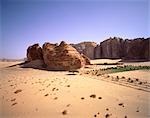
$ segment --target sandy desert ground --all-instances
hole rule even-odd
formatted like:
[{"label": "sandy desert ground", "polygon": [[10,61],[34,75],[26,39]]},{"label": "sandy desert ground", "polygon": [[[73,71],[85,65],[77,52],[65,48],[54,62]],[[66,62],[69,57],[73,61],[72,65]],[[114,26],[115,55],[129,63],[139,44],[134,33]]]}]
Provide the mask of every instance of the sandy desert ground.
[{"label": "sandy desert ground", "polygon": [[[3,118],[91,118],[95,117],[100,118],[150,118],[150,92],[140,90],[126,86],[119,85],[112,82],[102,81],[102,80],[90,75],[85,75],[79,72],[74,74],[70,72],[64,71],[48,71],[29,68],[20,68],[19,66],[7,67],[15,63],[0,62],[0,109],[0,117]],[[149,75],[150,71],[142,71],[138,70],[138,71],[125,72],[110,74],[110,76],[118,76],[137,77],[149,82]],[[95,69],[95,66],[90,67]],[[97,68],[102,66],[98,65]]]}]

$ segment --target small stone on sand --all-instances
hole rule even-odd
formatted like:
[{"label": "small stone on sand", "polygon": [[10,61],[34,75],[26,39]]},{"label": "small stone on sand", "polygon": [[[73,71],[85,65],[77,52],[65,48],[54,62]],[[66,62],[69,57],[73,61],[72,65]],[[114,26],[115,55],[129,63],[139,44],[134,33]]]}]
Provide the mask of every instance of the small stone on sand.
[{"label": "small stone on sand", "polygon": [[48,96],[50,94],[46,94],[43,96]]},{"label": "small stone on sand", "polygon": [[11,105],[12,106],[13,106],[17,104],[17,102],[16,102]]},{"label": "small stone on sand", "polygon": [[67,110],[65,110],[61,113],[64,115],[68,114],[67,113]]},{"label": "small stone on sand", "polygon": [[97,95],[93,94],[89,96],[92,98],[96,98],[96,96]]},{"label": "small stone on sand", "polygon": [[19,89],[14,92],[16,94],[22,91],[23,90]]}]

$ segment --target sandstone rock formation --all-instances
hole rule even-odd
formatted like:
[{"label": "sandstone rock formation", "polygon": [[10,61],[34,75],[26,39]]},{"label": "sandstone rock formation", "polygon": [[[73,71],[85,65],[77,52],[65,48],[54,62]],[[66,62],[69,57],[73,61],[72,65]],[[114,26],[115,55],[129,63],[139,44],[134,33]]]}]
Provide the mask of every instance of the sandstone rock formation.
[{"label": "sandstone rock formation", "polygon": [[124,41],[120,38],[114,37],[115,38],[110,38],[100,43],[101,49],[101,58],[114,58],[112,59],[117,58],[121,58],[122,54],[122,41]]},{"label": "sandstone rock formation", "polygon": [[78,51],[70,45],[67,44],[63,41],[62,41],[59,46],[53,45],[55,44],[45,43],[43,46],[43,56],[45,64],[47,65],[47,69],[50,70],[72,70],[80,68],[84,66],[85,65],[85,61]]},{"label": "sandstone rock formation", "polygon": [[21,67],[26,68],[31,68],[40,69],[44,69],[45,65],[44,61],[42,60],[36,59],[38,60],[33,60],[29,62],[22,65],[21,66]]},{"label": "sandstone rock formation", "polygon": [[83,42],[76,44],[72,44],[73,47],[77,49],[76,50],[80,53],[84,54],[85,55],[89,58],[92,59],[94,59],[94,50],[97,45],[95,42]]},{"label": "sandstone rock formation", "polygon": [[98,46],[96,43],[92,42],[84,42],[77,44],[72,44],[72,46],[68,44],[67,44],[63,41],[62,41],[59,46],[58,44],[45,43],[42,48],[38,45],[40,44],[35,44],[33,45],[28,47],[27,52],[27,61],[32,62],[25,65],[24,66],[24,67],[41,68],[44,66],[48,68],[46,69],[53,70],[72,70],[77,69],[82,67],[86,64],[90,64],[90,59],[107,58],[113,59],[120,58],[126,60],[150,60],[150,38],[145,39],[143,38],[139,38],[131,40],[127,39],[123,40],[122,38],[113,37],[115,38],[110,38],[102,42]]},{"label": "sandstone rock formation", "polygon": [[137,60],[141,59],[145,60],[143,59],[149,60],[149,56],[150,52],[149,47],[149,43],[150,39],[138,38],[137,39],[131,40],[126,39],[124,42],[123,53],[124,53],[123,58],[127,60]]},{"label": "sandstone rock formation", "polygon": [[86,55],[82,54],[80,55],[84,58],[85,64],[86,65],[90,65],[90,63],[91,65],[90,60]]},{"label": "sandstone rock formation", "polygon": [[139,38],[131,40],[128,39],[124,40],[121,38],[113,37],[115,38],[110,38],[100,43],[101,44],[96,46],[98,47],[95,47],[94,57],[95,59],[100,58],[111,58],[109,59],[121,58],[127,60],[150,60],[150,38],[145,39],[143,38]]},{"label": "sandstone rock formation", "polygon": [[101,57],[102,53],[101,45],[97,45],[94,50],[94,58],[97,59],[101,58],[102,56]]},{"label": "sandstone rock formation", "polygon": [[42,49],[39,45],[40,44],[35,44],[33,45],[28,47],[27,52],[27,60],[30,61],[36,60],[39,59],[43,60]]}]

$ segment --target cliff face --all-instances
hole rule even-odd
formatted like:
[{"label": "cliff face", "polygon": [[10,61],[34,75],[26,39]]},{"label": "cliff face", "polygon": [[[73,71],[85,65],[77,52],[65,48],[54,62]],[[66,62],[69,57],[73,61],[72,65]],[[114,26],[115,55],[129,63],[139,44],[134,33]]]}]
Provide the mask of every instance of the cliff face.
[{"label": "cliff face", "polygon": [[139,38],[132,40],[128,40],[128,39],[124,41],[124,45],[123,50],[124,53],[123,58],[126,59],[136,59],[134,60],[139,59],[144,59],[148,60],[150,59],[149,56],[150,51],[149,48],[149,43],[150,39]]},{"label": "cliff face", "polygon": [[103,58],[115,58],[113,59],[117,58],[121,58],[122,56],[123,49],[122,51],[123,43],[123,39],[114,37],[115,38],[111,38],[104,41],[100,43],[101,55],[100,57]]},{"label": "cliff face", "polygon": [[115,38],[110,38],[100,43],[101,44],[97,46],[94,51],[95,57],[93,58],[112,58],[110,59],[120,58],[128,60],[136,60],[141,59],[146,60],[150,60],[150,38],[145,39],[143,38],[139,38],[131,40],[128,39],[124,40],[121,38],[113,37]]},{"label": "cliff face", "polygon": [[94,42],[81,42],[83,43],[73,44],[72,45],[75,49],[76,47],[76,50],[80,53],[82,53],[88,57],[88,58],[93,59],[95,58],[94,53],[95,47],[98,45]]},{"label": "cliff face", "polygon": [[[35,44],[31,46],[28,47],[27,52],[27,57],[28,61],[30,61],[38,59],[43,60],[44,57],[45,64],[46,63],[54,57],[54,61],[56,57],[55,56],[57,52],[57,56],[61,54],[62,54],[59,58],[63,57],[63,53],[64,55],[66,51],[68,51],[70,52],[65,54],[67,55],[66,57],[62,58],[62,60],[67,59],[67,56],[75,53],[77,57],[77,55],[83,54],[85,55],[80,55],[87,61],[86,64],[90,63],[89,62],[89,59],[95,59],[106,58],[115,59],[119,58],[127,60],[150,60],[150,38],[145,39],[143,38],[138,38],[130,40],[128,39],[122,40],[124,39],[120,38],[114,37],[115,38],[110,38],[106,40],[105,40],[98,45],[96,43],[92,42],[84,42],[76,44],[72,44],[70,45],[66,44],[69,48],[66,49],[64,53],[63,51],[64,49],[59,47],[63,47],[62,46],[58,46],[58,44],[55,44],[45,43],[42,48],[37,44]],[[82,59],[78,59],[80,60],[81,63],[82,61]],[[71,59],[67,61],[70,62]],[[79,52],[80,54],[77,53]]]}]

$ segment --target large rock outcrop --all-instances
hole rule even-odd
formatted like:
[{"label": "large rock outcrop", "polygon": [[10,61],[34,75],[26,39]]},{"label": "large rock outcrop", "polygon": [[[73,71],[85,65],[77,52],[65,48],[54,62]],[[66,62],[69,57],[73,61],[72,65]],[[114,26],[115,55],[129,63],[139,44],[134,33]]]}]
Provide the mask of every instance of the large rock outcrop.
[{"label": "large rock outcrop", "polygon": [[130,60],[137,60],[141,59],[144,60],[148,60],[150,59],[149,56],[150,52],[149,47],[149,43],[150,39],[138,38],[137,39],[131,40],[126,39],[124,42],[123,49],[123,54],[124,52],[123,57],[123,59]]},{"label": "large rock outcrop", "polygon": [[121,58],[122,54],[122,50],[123,52],[122,47],[123,40],[121,38],[113,37],[115,38],[111,38],[104,41],[100,43],[101,49],[101,58],[113,58],[113,59],[117,58]]},{"label": "large rock outcrop", "polygon": [[84,59],[77,50],[70,45],[65,43],[66,42],[62,41],[59,46],[54,45],[56,44],[45,43],[43,46],[43,55],[44,61],[47,66],[47,69],[50,70],[73,70],[83,67],[85,65],[85,61]]},{"label": "large rock outcrop", "polygon": [[150,60],[150,38],[145,39],[143,38],[132,39],[132,40],[127,39],[123,40],[122,38],[113,37],[115,38],[110,38],[100,43],[101,44],[96,46],[98,47],[95,47],[94,54],[95,55],[94,57],[95,59],[100,58],[108,58],[112,59],[119,58],[127,60]]},{"label": "large rock outcrop", "polygon": [[37,60],[38,59],[43,60],[42,49],[39,45],[38,43],[36,44],[35,44],[31,46],[28,47],[27,52],[27,60],[30,61]]},{"label": "large rock outcrop", "polygon": [[94,59],[94,50],[97,45],[95,42],[83,42],[76,44],[72,44],[73,47],[76,48],[77,51],[82,54],[86,55],[88,58],[93,59]]},{"label": "large rock outcrop", "polygon": [[98,59],[102,57],[101,54],[102,56],[102,52],[101,45],[97,45],[94,50],[94,59]]}]

